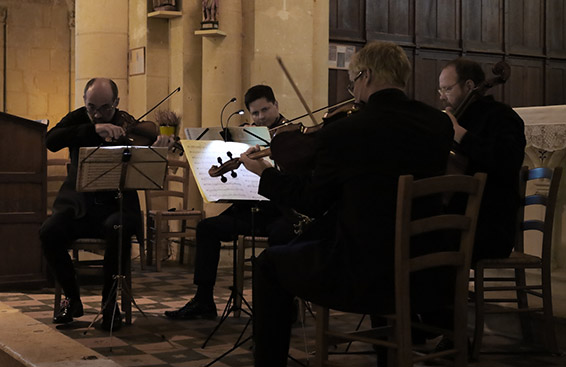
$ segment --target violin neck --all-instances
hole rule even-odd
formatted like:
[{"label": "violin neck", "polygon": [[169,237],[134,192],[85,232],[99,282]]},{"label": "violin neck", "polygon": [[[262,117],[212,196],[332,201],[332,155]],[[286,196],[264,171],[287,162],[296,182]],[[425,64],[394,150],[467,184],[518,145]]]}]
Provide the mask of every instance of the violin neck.
[{"label": "violin neck", "polygon": [[271,154],[271,149],[269,148],[267,148],[250,154],[247,156],[251,159],[258,159],[272,155]]}]

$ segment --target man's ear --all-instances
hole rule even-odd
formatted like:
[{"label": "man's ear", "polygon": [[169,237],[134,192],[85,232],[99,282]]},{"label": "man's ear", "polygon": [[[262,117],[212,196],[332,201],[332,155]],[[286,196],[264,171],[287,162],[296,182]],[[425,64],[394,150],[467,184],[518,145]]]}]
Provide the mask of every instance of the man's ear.
[{"label": "man's ear", "polygon": [[364,82],[364,84],[369,85],[371,81],[373,76],[372,73],[371,69],[367,69],[362,76],[363,79],[365,79]]},{"label": "man's ear", "polygon": [[474,82],[470,79],[467,79],[465,83],[466,87],[470,90],[474,89],[476,86]]},{"label": "man's ear", "polygon": [[121,98],[117,97],[114,103],[114,106],[115,108],[118,107],[118,106],[120,99]]}]

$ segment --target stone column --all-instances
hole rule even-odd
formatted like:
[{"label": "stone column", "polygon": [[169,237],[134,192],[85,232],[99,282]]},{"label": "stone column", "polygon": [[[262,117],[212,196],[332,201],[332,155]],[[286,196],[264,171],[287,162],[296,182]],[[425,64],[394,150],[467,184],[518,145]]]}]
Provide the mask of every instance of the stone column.
[{"label": "stone column", "polygon": [[231,98],[236,97],[238,101],[225,109],[224,118],[243,106],[242,80],[241,76],[242,68],[242,4],[240,0],[220,2],[219,17],[219,29],[227,35],[218,34],[206,35],[202,36],[202,127],[220,126],[220,113],[223,107]]},{"label": "stone column", "polygon": [[75,31],[75,108],[83,106],[83,88],[87,81],[94,77],[107,77],[113,79],[118,84],[120,99],[120,109],[128,109],[127,67],[128,45],[128,0],[76,0],[75,9],[76,26]]},{"label": "stone column", "polygon": [[[276,60],[279,55],[311,110],[327,105],[328,97],[328,71],[327,60],[328,54],[329,6],[327,1],[279,0],[254,0],[245,2],[244,21],[243,67],[244,91],[249,87],[256,84],[267,84],[271,86],[279,102],[281,112],[289,119],[305,113],[305,109],[300,102],[295,92]],[[306,125],[312,125],[311,120],[305,119]]]}]

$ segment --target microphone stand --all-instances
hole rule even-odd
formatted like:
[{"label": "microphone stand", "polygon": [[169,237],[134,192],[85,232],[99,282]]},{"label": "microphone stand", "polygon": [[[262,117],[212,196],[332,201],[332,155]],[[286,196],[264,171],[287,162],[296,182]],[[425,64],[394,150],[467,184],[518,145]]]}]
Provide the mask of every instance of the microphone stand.
[{"label": "microphone stand", "polygon": [[223,113],[225,109],[229,104],[234,102],[236,101],[236,97],[234,97],[228,101],[223,107],[221,111],[220,120],[220,125],[224,132],[224,136],[223,137],[225,142],[227,141],[225,128],[223,124]]}]

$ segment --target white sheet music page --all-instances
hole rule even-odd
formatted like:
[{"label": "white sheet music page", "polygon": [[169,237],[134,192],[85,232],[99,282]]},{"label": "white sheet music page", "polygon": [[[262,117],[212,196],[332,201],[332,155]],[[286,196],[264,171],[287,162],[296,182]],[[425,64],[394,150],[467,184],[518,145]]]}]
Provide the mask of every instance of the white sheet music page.
[{"label": "white sheet music page", "polygon": [[230,160],[226,152],[231,152],[233,158],[237,158],[250,147],[247,144],[235,142],[188,140],[181,140],[188,161],[202,196],[206,202],[245,200],[256,200],[266,201],[268,199],[258,194],[259,183],[260,177],[249,171],[242,165],[235,170],[237,177],[232,177],[230,172],[225,174],[227,181],[222,183],[221,177],[211,177],[208,170],[213,166],[219,166],[218,158],[220,157],[224,163]]}]

